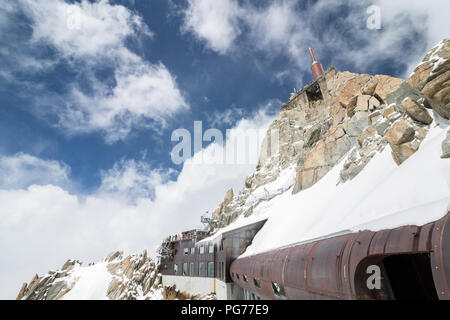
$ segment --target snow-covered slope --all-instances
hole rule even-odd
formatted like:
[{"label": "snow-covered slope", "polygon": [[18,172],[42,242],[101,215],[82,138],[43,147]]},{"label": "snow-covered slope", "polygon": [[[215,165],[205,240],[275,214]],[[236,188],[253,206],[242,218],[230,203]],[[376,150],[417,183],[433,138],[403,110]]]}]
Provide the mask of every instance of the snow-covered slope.
[{"label": "snow-covered slope", "polygon": [[449,128],[448,124],[437,126],[431,130],[417,153],[407,160],[399,167],[393,162],[389,147],[374,157],[364,170],[351,181],[341,184],[339,174],[343,164],[338,165],[313,187],[294,195],[288,191],[257,208],[251,218],[242,218],[235,222],[240,225],[267,217],[267,222],[255,237],[252,245],[248,248],[244,256],[255,254],[271,249],[326,236],[338,233],[354,232],[367,229],[374,231],[408,225],[422,225],[440,219],[450,210],[450,160],[440,158],[442,142]]},{"label": "snow-covered slope", "polygon": [[371,76],[327,71],[320,85],[324,98],[312,102],[294,95],[282,110],[278,119],[270,127],[284,133],[281,137],[279,154],[261,157],[257,170],[244,190],[216,215],[222,221],[230,217],[235,220],[204,241],[209,241],[223,232],[268,218],[243,256],[257,254],[268,250],[338,234],[369,230],[375,231],[407,225],[423,225],[441,218],[450,211],[450,97],[448,81],[450,69],[450,40],[444,39],[428,53],[407,82],[386,76]]}]

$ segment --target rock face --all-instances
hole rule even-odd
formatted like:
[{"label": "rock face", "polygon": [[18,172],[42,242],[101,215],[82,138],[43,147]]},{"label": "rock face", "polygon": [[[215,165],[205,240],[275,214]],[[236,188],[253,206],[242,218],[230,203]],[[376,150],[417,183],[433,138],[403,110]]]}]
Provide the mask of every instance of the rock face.
[{"label": "rock face", "polygon": [[409,84],[421,92],[426,98],[431,107],[441,116],[447,119],[450,119],[450,88],[449,84],[450,78],[450,39],[444,39],[426,55],[419,66],[414,71],[408,80]]},{"label": "rock face", "polygon": [[[214,213],[214,218],[220,222],[215,227],[224,227],[241,215],[250,216],[257,206],[283,191],[272,190],[265,196],[261,196],[261,189],[265,190],[274,184],[283,172],[294,164],[295,170],[292,185],[294,194],[311,187],[327,174],[337,164],[342,163],[340,183],[344,183],[358,175],[376,154],[382,151],[389,145],[394,160],[399,166],[418,150],[430,127],[434,124],[430,109],[445,118],[449,118],[450,86],[450,41],[445,39],[429,52],[407,81],[385,75],[372,75],[341,72],[331,67],[323,76],[308,85],[302,90],[291,95],[290,100],[282,105],[279,116],[271,125],[263,142],[258,165],[254,173],[245,180],[245,188],[230,201],[223,201]],[[444,141],[442,158],[449,157],[448,141]]]},{"label": "rock face", "polygon": [[446,158],[450,158],[450,131],[448,131],[447,134],[446,138],[442,143],[442,154],[441,158],[446,159]]},{"label": "rock face", "polygon": [[[142,254],[132,255],[123,258],[123,252],[114,252],[109,255],[101,262],[96,265],[104,264],[112,279],[105,293],[105,298],[113,300],[129,300],[158,298],[162,296],[164,290],[161,283],[161,276],[158,270],[159,266],[151,259],[147,257],[147,253],[145,250]],[[17,297],[18,300],[57,300],[62,298],[74,288],[80,276],[78,271],[82,268],[87,272],[94,267],[88,266],[83,266],[81,262],[74,260],[68,260],[59,271],[51,271],[46,275],[39,277],[35,275],[29,284],[24,283]]]},{"label": "rock face", "polygon": [[[217,222],[209,227],[212,229],[225,227],[242,215],[250,216],[258,206],[285,192],[290,191],[295,194],[313,186],[332,169],[339,165],[340,184],[355,178],[376,155],[387,147],[391,150],[393,161],[400,166],[419,149],[431,126],[439,124],[439,117],[450,119],[450,41],[446,38],[428,53],[407,81],[385,75],[372,75],[341,72],[333,68],[298,92],[292,94],[289,101],[282,105],[280,113],[270,126],[263,142],[256,171],[245,179],[245,187],[236,195],[231,188],[226,193],[224,199],[214,211],[212,216]],[[123,258],[121,252],[113,252],[104,261],[112,278],[105,294],[109,299],[150,299],[159,293],[159,298],[174,299],[193,299],[206,297],[193,297],[174,288],[162,288],[157,265],[144,253]],[[29,284],[23,284],[17,299],[60,299],[72,290],[77,280],[74,276],[81,263],[70,259],[59,271],[52,271],[41,277],[35,275]],[[450,131],[442,144],[442,159],[450,158]]]}]

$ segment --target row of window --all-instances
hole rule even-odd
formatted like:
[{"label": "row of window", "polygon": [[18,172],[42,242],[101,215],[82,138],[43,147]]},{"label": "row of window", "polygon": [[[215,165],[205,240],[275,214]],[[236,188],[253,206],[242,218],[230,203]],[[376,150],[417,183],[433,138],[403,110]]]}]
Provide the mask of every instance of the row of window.
[{"label": "row of window", "polygon": [[[275,295],[281,298],[285,299],[287,298],[284,286],[283,284],[272,282],[272,289]],[[261,283],[259,279],[255,278],[253,278],[253,282],[254,286],[258,289],[261,289]],[[246,275],[242,275],[242,281],[246,283],[250,282],[249,281],[248,277]],[[236,277],[237,280],[241,280],[239,274],[236,274],[232,273],[232,278]]]},{"label": "row of window", "polygon": [[[201,277],[214,277],[214,262],[208,262],[207,264],[204,262],[199,262],[198,265],[198,276]],[[185,276],[194,276],[194,263],[192,262],[190,263],[183,263],[182,268],[182,275]],[[174,275],[178,275],[178,265],[174,263]],[[207,265],[207,270],[206,268]]]},{"label": "row of window", "polygon": [[[193,248],[184,248],[184,255],[190,255],[188,254],[194,255],[195,253],[195,247],[191,247]],[[208,253],[214,253],[214,245],[209,245],[208,248]],[[205,246],[200,246],[199,249],[199,254],[204,254],[205,252]]]}]

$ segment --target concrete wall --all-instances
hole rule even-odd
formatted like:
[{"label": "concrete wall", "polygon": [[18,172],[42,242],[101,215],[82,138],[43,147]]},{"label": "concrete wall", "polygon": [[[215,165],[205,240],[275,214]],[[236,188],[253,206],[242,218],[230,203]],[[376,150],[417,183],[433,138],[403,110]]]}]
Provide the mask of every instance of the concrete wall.
[{"label": "concrete wall", "polygon": [[235,284],[233,283],[226,283],[220,280],[216,279],[216,291],[217,299],[220,300],[243,300],[242,289]]},{"label": "concrete wall", "polygon": [[176,285],[176,288],[182,291],[186,291],[187,293],[194,294],[209,294],[215,292],[215,279],[213,278],[196,277],[174,276],[162,275],[162,282],[163,286],[171,286]]},{"label": "concrete wall", "polygon": [[176,276],[162,275],[162,282],[163,286],[171,286],[175,285],[178,290],[185,291],[190,294],[202,294],[200,295],[210,294],[215,292],[218,300],[242,300],[243,298],[241,289],[233,283],[226,283],[218,279],[213,278],[195,277]]}]

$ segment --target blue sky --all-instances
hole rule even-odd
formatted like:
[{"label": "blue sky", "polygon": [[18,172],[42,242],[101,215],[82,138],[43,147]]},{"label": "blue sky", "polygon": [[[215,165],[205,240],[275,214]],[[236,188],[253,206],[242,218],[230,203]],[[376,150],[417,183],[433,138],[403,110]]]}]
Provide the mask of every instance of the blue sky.
[{"label": "blue sky", "polygon": [[[32,275],[61,265],[67,258],[98,259],[115,249],[132,250],[150,249],[151,253],[165,235],[197,225],[199,216],[217,205],[230,186],[237,192],[255,164],[237,166],[179,165],[172,163],[170,153],[176,143],[171,141],[172,132],[179,127],[193,132],[194,121],[202,121],[204,129],[267,128],[295,87],[299,89],[311,80],[308,47],[313,47],[325,68],[332,66],[357,73],[386,74],[405,78],[421,60],[425,52],[448,35],[447,1],[432,1],[433,5],[420,1],[298,1],[176,0],[68,1],[60,0],[18,1],[0,0],[0,198],[4,205],[0,212],[3,223],[0,248],[9,255],[10,265],[0,265],[0,274],[10,274],[9,279],[1,279],[0,297],[11,297]],[[367,29],[367,7],[377,5],[381,10],[381,30]],[[202,153],[207,154],[219,146],[205,144]]]}]

